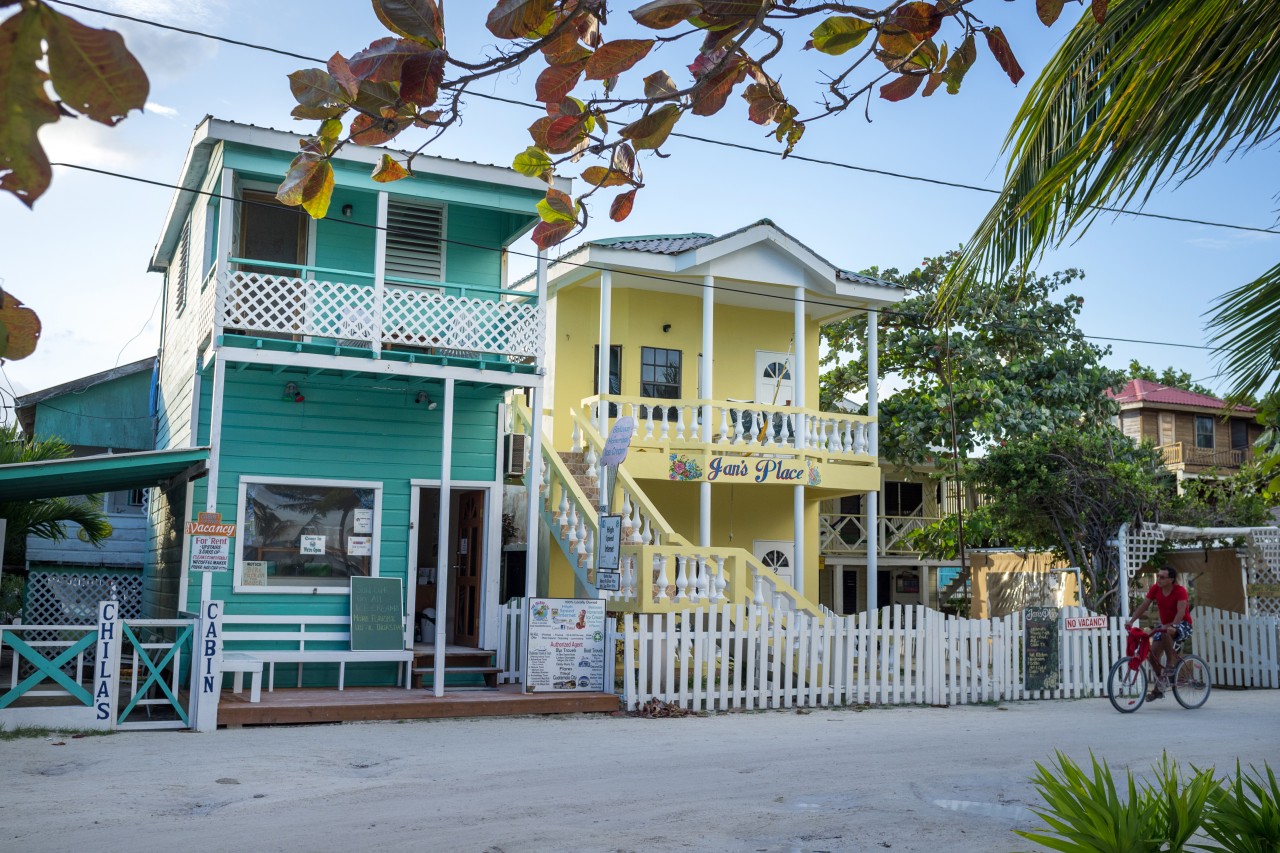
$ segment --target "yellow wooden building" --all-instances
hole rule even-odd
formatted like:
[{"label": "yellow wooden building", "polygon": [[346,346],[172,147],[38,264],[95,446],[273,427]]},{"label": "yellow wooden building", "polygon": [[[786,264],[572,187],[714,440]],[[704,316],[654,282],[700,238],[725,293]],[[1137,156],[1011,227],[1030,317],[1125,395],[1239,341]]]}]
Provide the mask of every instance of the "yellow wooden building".
[{"label": "yellow wooden building", "polygon": [[[625,612],[675,610],[726,600],[819,612],[819,502],[848,494],[874,495],[880,484],[874,415],[875,382],[869,399],[872,417],[818,410],[819,329],[826,323],[892,305],[904,295],[899,287],[845,270],[821,257],[766,219],[725,235],[685,234],[596,240],[572,250],[544,268],[548,297],[546,380],[539,430],[532,430],[527,407],[515,406],[516,429],[543,436],[541,454],[531,469],[540,477],[546,580],[552,596],[606,594],[612,610]],[[623,519],[619,590],[596,584],[595,551],[601,502]],[[631,418],[629,454],[611,478],[600,461],[605,439],[622,418]],[[866,343],[875,349],[874,322]]]}]

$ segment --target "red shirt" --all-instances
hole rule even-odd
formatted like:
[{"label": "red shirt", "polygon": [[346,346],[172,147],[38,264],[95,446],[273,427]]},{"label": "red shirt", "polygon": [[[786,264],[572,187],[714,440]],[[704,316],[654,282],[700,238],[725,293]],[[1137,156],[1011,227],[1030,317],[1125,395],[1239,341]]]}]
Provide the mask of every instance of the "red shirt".
[{"label": "red shirt", "polygon": [[1188,624],[1192,624],[1188,591],[1184,586],[1175,583],[1170,587],[1170,592],[1166,595],[1162,593],[1158,584],[1153,584],[1148,591],[1145,598],[1156,603],[1161,624],[1173,626],[1176,615],[1178,601],[1184,601],[1188,603],[1184,619]]}]

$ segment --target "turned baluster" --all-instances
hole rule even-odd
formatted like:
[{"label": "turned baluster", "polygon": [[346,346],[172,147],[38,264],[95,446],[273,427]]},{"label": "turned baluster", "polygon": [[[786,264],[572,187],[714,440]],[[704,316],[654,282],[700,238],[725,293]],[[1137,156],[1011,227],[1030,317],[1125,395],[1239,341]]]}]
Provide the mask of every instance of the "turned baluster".
[{"label": "turned baluster", "polygon": [[676,555],[677,564],[676,589],[674,600],[678,602],[684,600],[688,600],[688,585],[689,581],[687,573],[686,558],[682,555]]},{"label": "turned baluster", "polygon": [[719,433],[717,440],[717,444],[726,444],[729,440],[729,410],[727,406],[720,409],[721,419]]},{"label": "turned baluster", "polygon": [[764,606],[766,600],[764,592],[764,581],[762,577],[758,575],[755,578],[753,591],[752,604],[758,607]]},{"label": "turned baluster", "polygon": [[653,558],[656,569],[655,589],[653,597],[654,601],[659,601],[669,597],[668,590],[670,583],[668,571],[669,556],[655,554]]},{"label": "turned baluster", "polygon": [[591,555],[594,554],[594,530],[585,525],[585,519],[581,519],[579,530],[578,561],[578,566],[583,569],[590,564]]},{"label": "turned baluster", "polygon": [[634,526],[631,518],[632,506],[629,493],[624,489],[622,492],[622,504],[620,513],[621,517],[621,540],[624,542],[631,542]]},{"label": "turned baluster", "polygon": [[645,405],[645,420],[646,426],[645,441],[652,440],[654,433],[654,411],[655,407],[651,404]]},{"label": "turned baluster", "polygon": [[686,437],[685,406],[676,406],[677,417],[676,428],[676,438],[683,441]]},{"label": "turned baluster", "polygon": [[695,601],[703,601],[707,600],[710,594],[711,586],[711,580],[709,576],[709,567],[706,559],[702,557],[698,557],[695,562],[696,574]]},{"label": "turned baluster", "polygon": [[589,445],[587,449],[586,459],[585,460],[587,467],[586,475],[588,480],[592,485],[599,486],[599,467],[598,462],[599,458],[596,453],[594,445]]},{"label": "turned baluster", "polygon": [[571,502],[569,508],[568,542],[569,550],[573,553],[578,540],[578,527],[580,520],[576,503]]},{"label": "turned baluster", "polygon": [[563,483],[559,481],[560,497],[556,522],[560,529],[559,538],[564,538],[567,532],[569,522],[568,515],[569,508],[568,491]]},{"label": "turned baluster", "polygon": [[736,412],[736,417],[733,424],[734,430],[732,441],[733,446],[743,442],[744,433],[743,422],[745,414],[745,410],[739,409]]},{"label": "turned baluster", "polygon": [[644,532],[642,528],[642,518],[638,502],[632,506],[631,529],[631,537],[628,541],[632,544],[645,544],[644,539]]},{"label": "turned baluster", "polygon": [[544,464],[541,474],[542,479],[540,487],[540,493],[542,497],[544,509],[549,512],[551,509],[551,500],[552,498],[550,474],[551,466]]},{"label": "turned baluster", "polygon": [[725,599],[725,592],[728,582],[725,572],[725,557],[718,555],[713,558],[717,566],[714,587],[714,593],[713,600],[718,602]]},{"label": "turned baluster", "polygon": [[580,452],[582,445],[582,432],[579,424],[575,419],[571,437],[571,445],[573,452]]},{"label": "turned baluster", "polygon": [[860,454],[865,454],[868,448],[867,441],[867,426],[865,422],[858,422],[855,427],[854,452]]}]

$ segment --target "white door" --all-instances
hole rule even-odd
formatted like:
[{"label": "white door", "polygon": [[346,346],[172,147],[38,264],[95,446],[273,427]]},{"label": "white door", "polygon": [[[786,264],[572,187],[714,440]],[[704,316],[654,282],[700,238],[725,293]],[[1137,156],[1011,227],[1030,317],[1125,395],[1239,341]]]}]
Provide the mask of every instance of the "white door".
[{"label": "white door", "polygon": [[794,542],[786,540],[754,540],[753,545],[753,553],[755,557],[790,585],[794,587]]},{"label": "white door", "polygon": [[790,406],[794,398],[794,387],[791,368],[793,357],[791,353],[763,351],[757,350],[756,354],[755,391],[755,402],[769,405]]}]

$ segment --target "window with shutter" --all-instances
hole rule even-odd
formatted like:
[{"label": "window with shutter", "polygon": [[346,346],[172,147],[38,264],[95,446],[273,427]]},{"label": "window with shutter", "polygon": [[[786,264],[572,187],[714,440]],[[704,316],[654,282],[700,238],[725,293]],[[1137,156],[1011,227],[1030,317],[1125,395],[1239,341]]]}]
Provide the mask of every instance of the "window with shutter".
[{"label": "window with shutter", "polygon": [[190,219],[184,227],[174,262],[170,269],[176,271],[176,276],[171,280],[175,294],[175,311],[180,314],[185,307],[187,300],[187,287],[189,256],[190,228]]},{"label": "window with shutter", "polygon": [[444,282],[444,208],[390,199],[388,206],[386,245],[386,275],[391,279],[408,279],[414,282]]}]

